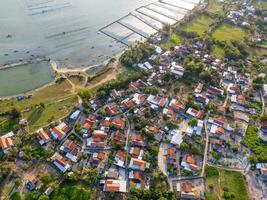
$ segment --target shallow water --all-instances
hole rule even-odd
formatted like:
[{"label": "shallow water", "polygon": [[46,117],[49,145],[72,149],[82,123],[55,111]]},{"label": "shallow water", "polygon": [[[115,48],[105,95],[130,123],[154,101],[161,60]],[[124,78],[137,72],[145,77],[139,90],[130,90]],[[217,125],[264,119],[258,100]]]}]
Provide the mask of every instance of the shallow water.
[{"label": "shallow water", "polygon": [[30,90],[32,90],[42,86],[50,82],[54,79],[54,74],[52,69],[48,62],[39,62],[41,63],[23,65],[19,66],[2,69],[0,71],[0,97],[9,96],[20,94],[21,94]]},{"label": "shallow water", "polygon": [[[119,0],[28,0],[0,0],[0,6],[1,10],[0,15],[0,65],[15,63],[25,60],[40,58],[50,58],[57,61],[59,68],[67,68],[71,69],[90,66],[99,64],[106,60],[123,51],[128,45],[132,45],[138,40],[144,40],[150,35],[155,33],[166,23],[171,24],[175,23],[185,15],[199,0]],[[7,96],[22,93],[38,87],[52,80],[53,76],[48,63],[33,64],[2,70],[0,70],[0,96]]]},{"label": "shallow water", "polygon": [[[67,60],[71,68],[94,65],[106,59],[106,56],[112,56],[120,51],[125,46],[119,43],[99,32],[99,29],[113,22],[126,15],[140,6],[146,5],[157,0],[96,0],[4,0],[0,0],[0,8],[2,8],[0,14],[0,44],[1,48],[0,59],[0,64],[5,64],[15,62],[37,56],[41,57],[46,56],[57,60],[61,63]],[[12,37],[7,37],[9,35]]]},{"label": "shallow water", "polygon": [[[192,8],[195,4],[180,0],[162,0],[167,3],[164,9],[154,5],[150,6],[154,11],[144,8],[153,2],[160,6],[164,5],[157,0],[63,0],[0,0],[0,8],[2,8],[0,14],[0,44],[1,48],[0,57],[0,65],[13,63],[31,58],[40,57],[48,57],[56,60],[64,67],[72,68],[95,65],[122,51],[126,46],[118,42],[99,31],[102,28],[137,10],[145,14],[143,18],[160,28],[162,22],[171,24],[176,21],[166,17],[168,15],[175,19],[179,19],[185,14],[184,10],[171,5],[175,5],[179,4],[179,7]],[[124,25],[127,25],[135,31],[142,31],[142,37],[155,32],[152,28],[137,21],[129,18],[120,20]],[[133,32],[130,38],[139,38]],[[160,15],[160,13],[165,12],[166,16]],[[169,11],[165,8],[173,9]],[[190,0],[194,2],[199,0]],[[123,40],[128,40],[124,37]]]}]

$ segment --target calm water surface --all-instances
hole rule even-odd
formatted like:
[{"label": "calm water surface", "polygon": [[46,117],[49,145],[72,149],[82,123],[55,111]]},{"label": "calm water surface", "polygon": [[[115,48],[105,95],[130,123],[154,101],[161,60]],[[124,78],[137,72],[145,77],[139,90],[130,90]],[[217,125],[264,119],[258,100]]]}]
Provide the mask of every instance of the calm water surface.
[{"label": "calm water surface", "polygon": [[[183,17],[188,10],[193,8],[199,0],[119,0],[0,0],[0,65],[15,63],[20,61],[43,57],[50,58],[57,61],[60,68],[72,68],[92,66],[100,63],[112,57],[126,48],[126,45],[131,45],[138,39],[144,39],[154,33],[166,23],[172,24]],[[17,94],[25,92],[40,86],[52,80],[53,76],[51,69],[47,63],[40,63],[21,66],[10,69],[0,70],[0,96],[5,96]]]},{"label": "calm water surface", "polygon": [[21,94],[30,90],[32,90],[44,85],[52,81],[54,77],[54,74],[52,69],[48,62],[39,62],[41,63],[23,65],[10,68],[2,69],[0,71],[0,97],[9,96],[14,95]]}]

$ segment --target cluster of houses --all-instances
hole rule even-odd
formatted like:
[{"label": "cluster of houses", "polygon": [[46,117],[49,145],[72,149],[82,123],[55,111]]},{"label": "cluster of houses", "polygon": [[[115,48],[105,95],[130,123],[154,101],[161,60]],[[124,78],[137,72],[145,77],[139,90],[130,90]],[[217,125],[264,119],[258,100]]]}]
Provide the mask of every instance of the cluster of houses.
[{"label": "cluster of houses", "polygon": [[254,14],[256,10],[253,6],[248,5],[244,3],[241,10],[237,10],[231,11],[230,12],[227,17],[230,21],[236,25],[249,26],[250,26],[250,24],[249,22],[251,18],[254,18]]},{"label": "cluster of houses", "polygon": [[[77,165],[82,160],[86,167],[98,169],[99,176],[103,179],[100,184],[104,192],[118,192],[125,193],[132,187],[145,189],[149,188],[150,173],[153,169],[153,164],[149,158],[149,153],[151,149],[151,140],[166,144],[163,150],[164,164],[167,170],[165,174],[169,177],[183,176],[185,178],[200,175],[203,163],[204,135],[208,134],[210,140],[209,144],[210,156],[214,152],[224,159],[232,158],[236,155],[229,143],[239,144],[245,134],[251,116],[257,112],[252,109],[244,94],[249,88],[250,77],[246,75],[240,75],[233,66],[228,66],[224,60],[218,59],[206,53],[202,42],[197,42],[192,45],[184,45],[176,46],[173,50],[164,52],[160,47],[156,47],[154,54],[145,62],[133,66],[150,72],[149,76],[144,80],[141,78],[129,83],[127,89],[113,89],[109,92],[109,96],[101,99],[96,96],[89,101],[93,110],[90,114],[86,114],[77,109],[68,118],[52,128],[41,128],[36,131],[36,137],[40,145],[44,148],[52,148],[56,151],[50,159],[56,169],[63,173],[70,173]],[[204,70],[214,70],[219,72],[218,85],[210,85],[202,81],[196,82],[193,91],[187,91],[192,97],[193,104],[187,104],[188,100],[177,94],[169,95],[167,86],[163,84],[166,76],[171,76],[175,81],[185,75],[185,68],[179,64],[185,56],[191,54],[196,58],[202,60],[205,65]],[[203,198],[203,184],[189,180],[177,183],[175,189],[182,199],[198,199]],[[10,133],[0,137],[0,148],[5,153],[12,148],[14,135]],[[247,13],[254,13],[251,7],[247,6],[244,12],[232,11],[228,17],[234,22]],[[258,163],[256,167],[259,171],[261,177],[266,179],[266,163]],[[261,126],[262,135],[267,135],[267,121],[262,120]],[[213,102],[218,105],[213,113],[208,112],[206,107]],[[210,158],[211,163],[223,165],[223,162],[218,162],[218,158]],[[145,124],[133,118],[142,118],[146,120]],[[146,92],[152,87],[157,88],[156,92]],[[33,188],[35,181],[31,180],[28,188]],[[78,130],[77,124],[82,125]],[[155,65],[155,61],[160,64]]]}]

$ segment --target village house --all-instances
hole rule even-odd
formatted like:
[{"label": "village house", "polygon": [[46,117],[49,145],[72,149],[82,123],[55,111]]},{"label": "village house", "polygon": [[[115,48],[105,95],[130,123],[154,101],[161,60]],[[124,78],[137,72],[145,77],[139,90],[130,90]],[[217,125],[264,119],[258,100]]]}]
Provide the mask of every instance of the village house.
[{"label": "village house", "polygon": [[147,102],[151,105],[149,106],[153,109],[163,108],[168,102],[167,98],[163,98],[158,95],[157,96],[153,95],[149,95],[147,99]]},{"label": "village house", "polygon": [[69,170],[71,166],[67,163],[67,162],[59,153],[55,153],[52,157],[53,164],[62,172],[64,173]]},{"label": "village house", "polygon": [[39,139],[39,143],[42,147],[42,145],[46,145],[48,142],[49,144],[50,138],[46,132],[45,132],[43,128],[41,128],[36,131],[38,139]]},{"label": "village house", "polygon": [[267,136],[267,120],[262,120],[261,123],[261,129],[260,129],[263,135],[266,136]]},{"label": "village house", "polygon": [[225,146],[223,141],[219,139],[216,139],[211,142],[212,144],[212,150],[218,153],[222,153],[223,150]]},{"label": "village house", "polygon": [[258,170],[260,177],[262,180],[267,181],[267,163],[257,163],[256,166],[257,171]]},{"label": "village house", "polygon": [[137,147],[131,147],[130,149],[130,153],[133,158],[137,158],[141,160],[142,160],[142,156],[144,152],[141,148],[136,146]]},{"label": "village house", "polygon": [[179,78],[183,76],[185,70],[184,69],[182,66],[178,65],[174,62],[171,64],[171,69],[170,67],[171,71],[170,72],[174,75],[175,75],[176,78]]},{"label": "village house", "polygon": [[136,134],[132,136],[132,141],[130,142],[134,145],[139,146],[145,146],[145,139],[143,135],[139,133]]},{"label": "village house", "polygon": [[194,91],[196,93],[201,93],[204,86],[204,84],[202,83],[198,83],[198,84]]},{"label": "village house", "polygon": [[57,126],[52,129],[51,134],[52,138],[55,140],[61,141],[62,139],[66,137],[66,136],[71,130],[71,128],[64,122],[61,123]]},{"label": "village house", "polygon": [[64,152],[65,154],[66,152],[66,157],[72,161],[75,162],[79,161],[78,160],[79,155],[81,151],[81,148],[73,141],[67,139],[64,143],[60,148],[60,150]]},{"label": "village house", "polygon": [[171,164],[175,163],[177,159],[176,158],[176,149],[171,147],[169,147],[168,149],[167,147],[166,154],[167,163],[171,163]]},{"label": "village house", "polygon": [[155,85],[157,83],[162,83],[163,77],[164,79],[164,74],[153,72],[150,76],[147,81],[147,84],[150,86]]},{"label": "village house", "polygon": [[176,113],[181,114],[179,113],[184,113],[185,111],[185,106],[182,102],[177,99],[172,99],[169,104],[169,105]]},{"label": "village house", "polygon": [[119,111],[119,109],[117,105],[118,104],[112,103],[108,105],[107,105],[106,109],[109,114],[110,115],[114,115],[118,113]]},{"label": "village house", "polygon": [[183,169],[184,170],[192,172],[194,176],[194,174],[201,168],[197,165],[196,159],[193,156],[189,155],[185,155],[183,158],[182,163],[181,161],[181,166]]},{"label": "village house", "polygon": [[79,117],[81,112],[79,111],[81,110],[77,110],[71,114],[70,119],[72,121],[76,121]]},{"label": "village house", "polygon": [[14,146],[13,141],[11,137],[7,137],[3,136],[1,137],[0,138],[0,149],[5,153],[6,153]]},{"label": "village house", "polygon": [[104,148],[105,145],[107,141],[106,142],[107,136],[107,135],[104,131],[100,130],[94,130],[94,133],[93,131],[92,136],[87,139],[87,146],[90,147],[100,148]]},{"label": "village house", "polygon": [[147,169],[145,168],[149,168],[150,164],[143,160],[142,160],[135,158],[131,158],[129,165],[129,168],[133,170],[144,171]]},{"label": "village house", "polygon": [[107,155],[105,151],[101,151],[99,152],[94,152],[91,157],[90,160],[90,162],[91,166],[96,167],[100,173],[102,173],[104,169],[105,165],[105,161],[107,157]]},{"label": "village house", "polygon": [[141,189],[145,189],[146,187],[146,185],[144,175],[142,172],[138,171],[130,171],[129,174],[129,179],[130,179],[132,184],[133,184],[135,188]]},{"label": "village house", "polygon": [[146,99],[146,98],[145,94],[142,94],[136,93],[133,95],[133,99],[131,100],[133,100],[135,104],[139,105],[143,105],[145,103]]},{"label": "village house", "polygon": [[126,127],[126,123],[124,118],[120,116],[116,117],[112,120],[112,126],[116,128],[117,129],[121,129],[122,130]]},{"label": "village house", "polygon": [[204,113],[203,112],[190,107],[191,108],[187,108],[189,109],[185,112],[192,118],[196,118],[198,119],[202,118],[202,117]]},{"label": "village house", "polygon": [[114,144],[119,145],[124,145],[125,143],[125,138],[126,140],[124,132],[120,130],[116,130],[113,136],[113,138]]},{"label": "village house", "polygon": [[36,187],[38,180],[36,176],[31,176],[27,178],[26,183],[26,188],[31,191],[33,191]]},{"label": "village house", "polygon": [[129,84],[129,89],[134,92],[140,91],[142,89],[148,86],[149,85],[142,80],[140,79],[136,80],[138,81],[132,82]]},{"label": "village house", "polygon": [[86,119],[82,127],[82,132],[83,134],[87,134],[89,130],[91,130],[96,123],[97,121],[97,119],[95,115],[89,115]]},{"label": "village house", "polygon": [[235,103],[241,106],[247,106],[248,105],[244,96],[242,95],[232,95],[231,98],[231,102],[234,103]]},{"label": "village house", "polygon": [[109,179],[117,179],[115,180],[120,179],[119,176],[119,172],[117,168],[113,166],[109,168],[105,173],[105,177]]},{"label": "village house", "polygon": [[105,117],[102,123],[101,130],[106,131],[104,132],[108,132],[110,130],[111,120],[109,117]]},{"label": "village house", "polygon": [[201,136],[202,134],[202,130],[204,125],[204,121],[202,120],[197,120],[197,125],[195,126],[188,126],[185,132],[186,132],[187,135],[191,137],[193,133],[197,135],[197,136]]},{"label": "village house", "polygon": [[201,94],[195,94],[195,98],[196,102],[202,105],[207,105],[209,103],[209,99],[203,95]]},{"label": "village house", "polygon": [[181,182],[183,183],[178,182],[176,186],[177,191],[179,194],[181,200],[198,200],[202,199],[201,196],[201,192],[196,189],[192,184],[186,181],[187,182]]},{"label": "village house", "polygon": [[135,101],[134,103],[133,99],[127,98],[120,102],[121,104],[122,110],[125,111],[131,108],[135,105]]},{"label": "village house", "polygon": [[238,76],[237,81],[237,83],[241,85],[241,86],[248,85],[249,79],[243,76]]},{"label": "village house", "polygon": [[123,193],[127,192],[126,186],[127,184],[128,183],[124,180],[117,180],[107,179],[106,181],[105,179],[104,187],[104,191],[107,192],[119,192]]},{"label": "village house", "polygon": [[263,94],[264,98],[267,98],[267,84],[263,84]]},{"label": "village house", "polygon": [[210,96],[208,97],[213,98],[217,96],[218,97],[222,97],[224,95],[224,91],[218,88],[210,86],[207,91],[207,96]]},{"label": "village house", "polygon": [[174,109],[168,108],[164,108],[163,110],[163,114],[169,118],[173,123],[177,123],[178,121],[178,119],[176,113],[172,110]]},{"label": "village house", "polygon": [[176,130],[172,130],[170,131],[171,141],[170,143],[177,146],[178,147],[180,147],[180,145],[183,141],[183,135],[179,130],[175,129]]},{"label": "village house", "polygon": [[119,150],[116,154],[114,160],[114,164],[120,167],[125,167],[126,153],[125,151]]},{"label": "village house", "polygon": [[115,89],[112,90],[110,95],[112,99],[117,99],[115,98],[121,97],[121,93]]},{"label": "village house", "polygon": [[232,95],[237,93],[238,91],[238,85],[236,84],[230,83],[228,86],[227,91],[229,94],[233,94]]}]

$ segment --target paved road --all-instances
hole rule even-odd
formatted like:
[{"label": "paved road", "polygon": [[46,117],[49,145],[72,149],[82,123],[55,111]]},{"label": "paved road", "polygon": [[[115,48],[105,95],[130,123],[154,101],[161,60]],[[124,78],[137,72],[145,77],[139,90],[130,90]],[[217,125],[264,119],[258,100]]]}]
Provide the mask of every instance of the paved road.
[{"label": "paved road", "polygon": [[201,177],[203,177],[204,176],[205,168],[207,161],[208,152],[209,146],[209,133],[207,129],[207,122],[209,117],[209,113],[208,113],[204,121],[204,128],[206,136],[206,140],[204,153],[203,164],[201,173]]},{"label": "paved road", "polygon": [[261,116],[263,116],[265,112],[265,101],[263,96],[262,91],[260,91],[260,95],[262,104],[262,109]]},{"label": "paved road", "polygon": [[164,155],[166,147],[166,144],[165,143],[161,143],[160,146],[158,156],[158,164],[159,168],[165,176],[166,175],[167,175],[166,160],[166,156]]}]

